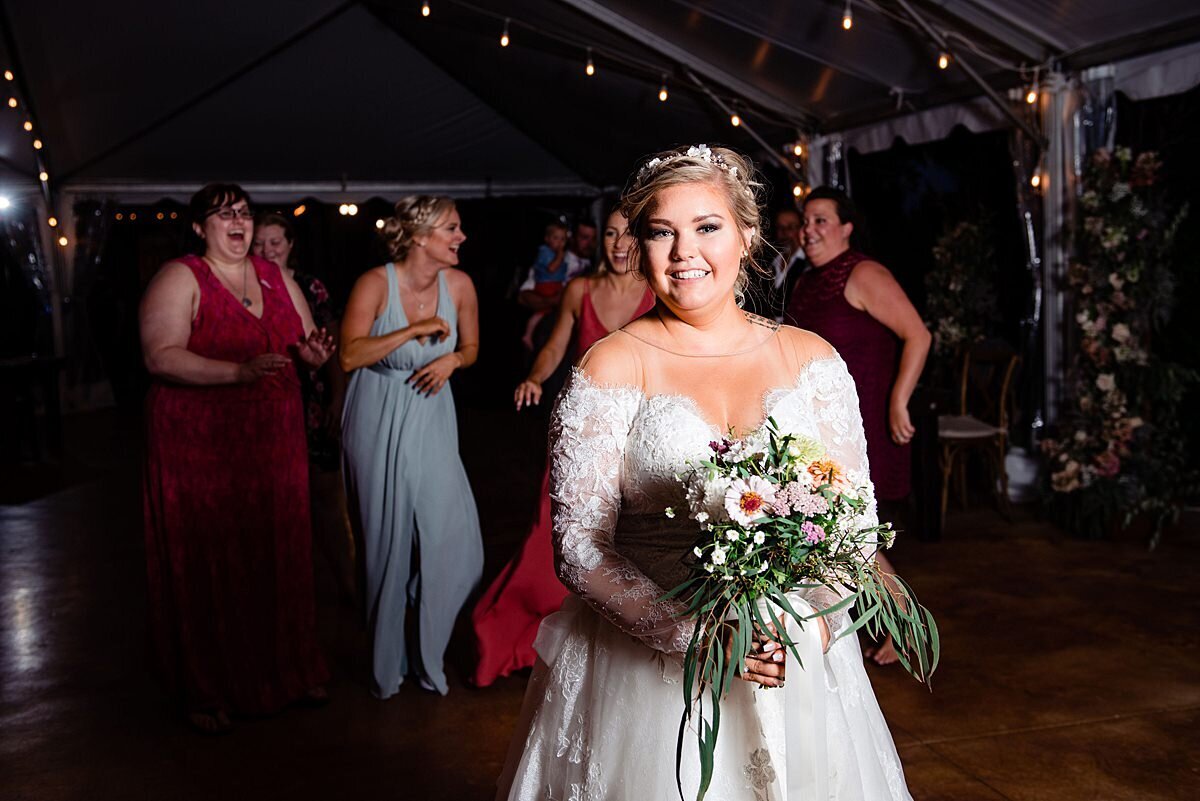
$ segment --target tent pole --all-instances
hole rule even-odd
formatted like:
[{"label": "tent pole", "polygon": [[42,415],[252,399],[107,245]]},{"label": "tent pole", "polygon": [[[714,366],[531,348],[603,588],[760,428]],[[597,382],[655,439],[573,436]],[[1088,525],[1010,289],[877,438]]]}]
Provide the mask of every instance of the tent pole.
[{"label": "tent pole", "polygon": [[1014,112],[1006,101],[987,83],[985,79],[950,46],[945,37],[917,12],[907,0],[897,0],[897,2],[914,22],[925,31],[928,36],[958,64],[973,82],[977,84],[986,96],[1011,120],[1044,149],[1046,145],[1046,139],[1026,121]]}]

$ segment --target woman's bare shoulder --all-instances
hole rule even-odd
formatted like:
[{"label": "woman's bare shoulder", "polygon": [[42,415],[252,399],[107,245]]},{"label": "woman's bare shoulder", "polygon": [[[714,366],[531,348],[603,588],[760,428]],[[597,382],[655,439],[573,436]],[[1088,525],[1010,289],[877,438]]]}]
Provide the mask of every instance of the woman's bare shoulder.
[{"label": "woman's bare shoulder", "polygon": [[595,384],[610,386],[642,386],[642,360],[637,348],[641,343],[633,337],[618,330],[597,341],[584,355],[577,368]]},{"label": "woman's bare shoulder", "polygon": [[832,357],[836,355],[836,351],[828,342],[818,335],[808,330],[788,325],[780,325],[779,334],[788,349],[790,349],[798,367],[814,360]]}]

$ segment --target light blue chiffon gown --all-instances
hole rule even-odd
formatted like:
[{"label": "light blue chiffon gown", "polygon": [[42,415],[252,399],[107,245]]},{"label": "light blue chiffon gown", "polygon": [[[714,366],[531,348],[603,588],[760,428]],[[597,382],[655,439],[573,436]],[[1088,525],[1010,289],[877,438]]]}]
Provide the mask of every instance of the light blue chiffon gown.
[{"label": "light blue chiffon gown", "polygon": [[[410,340],[376,364],[355,370],[349,382],[343,417],[344,476],[352,515],[357,511],[366,571],[366,599],[376,695],[384,699],[396,693],[410,669],[405,637],[405,614],[409,604],[418,612],[414,636],[420,650],[415,670],[443,695],[448,691],[442,662],[457,614],[481,576],[483,553],[477,509],[460,456],[454,403],[449,383],[431,397],[421,394],[405,379],[435,358],[454,351],[457,341],[457,314],[443,275],[439,272],[437,314],[449,324],[451,335],[439,342]],[[388,300],[384,313],[372,323],[371,336],[381,336],[409,325],[399,299],[395,266],[387,265]]]}]

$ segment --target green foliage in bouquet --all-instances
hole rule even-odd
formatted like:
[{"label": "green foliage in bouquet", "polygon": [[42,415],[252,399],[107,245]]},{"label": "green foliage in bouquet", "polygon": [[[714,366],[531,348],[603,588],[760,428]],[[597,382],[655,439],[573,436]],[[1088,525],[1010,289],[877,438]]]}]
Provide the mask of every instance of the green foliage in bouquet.
[{"label": "green foliage in bouquet", "polygon": [[1166,208],[1159,180],[1162,165],[1153,151],[1134,156],[1128,148],[1093,153],[1085,171],[1076,239],[1077,257],[1067,276],[1074,316],[1068,323],[1068,338],[1074,349],[1066,401],[1054,436],[1040,443],[1048,464],[1049,489],[1063,523],[1078,534],[1103,537],[1119,521],[1125,526],[1139,513],[1148,513],[1153,524],[1152,545],[1156,543],[1164,526],[1177,518],[1183,497],[1197,492],[1197,477],[1187,469],[1186,444],[1179,423],[1183,395],[1198,376],[1194,371],[1162,359],[1152,348],[1153,337],[1170,319],[1176,282],[1171,263],[1172,246],[1187,207],[1173,214]]},{"label": "green foliage in bouquet", "polygon": [[[684,599],[697,624],[684,658],[684,705],[677,747],[677,775],[689,726],[696,732],[700,766],[698,799],[702,799],[711,783],[720,719],[720,704],[741,671],[756,632],[773,631],[795,659],[792,670],[802,669],[796,643],[786,634],[785,617],[801,628],[815,619],[853,608],[856,616],[842,631],[830,631],[831,639],[851,635],[865,627],[875,638],[891,634],[903,667],[920,680],[927,681],[937,666],[940,648],[936,623],[902,579],[883,575],[873,557],[878,547],[889,547],[895,538],[890,524],[859,525],[868,504],[868,492],[814,439],[781,432],[772,418],[760,431],[743,439],[710,442],[712,455],[681,478],[687,491],[689,514],[702,528],[694,549],[690,578],[663,597]],[[820,588],[838,601],[809,616],[799,613],[787,593]]]},{"label": "green foliage in bouquet", "polygon": [[933,250],[934,267],[925,275],[926,301],[925,322],[933,336],[931,368],[935,385],[945,387],[952,385],[960,353],[968,346],[995,334],[1000,318],[997,296],[997,266],[994,248],[995,233],[992,226],[986,222],[964,221],[947,230],[939,239]]}]

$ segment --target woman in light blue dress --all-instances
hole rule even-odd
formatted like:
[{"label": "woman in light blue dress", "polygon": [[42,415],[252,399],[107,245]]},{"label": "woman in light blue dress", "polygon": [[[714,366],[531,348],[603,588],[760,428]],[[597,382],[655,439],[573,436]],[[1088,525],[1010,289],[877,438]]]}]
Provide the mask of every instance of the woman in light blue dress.
[{"label": "woman in light blue dress", "polygon": [[[343,416],[344,472],[352,519],[357,517],[365,564],[365,596],[372,647],[374,691],[381,699],[394,695],[408,674],[416,674],[423,688],[447,693],[443,658],[457,614],[481,576],[483,555],[477,509],[459,453],[455,409],[448,380],[453,371],[473,364],[478,354],[477,298],[470,277],[456,269],[459,245],[465,240],[458,211],[449,197],[414,196],[401,199],[383,232],[394,261],[366,272],[353,288],[342,323],[341,364],[351,374]],[[418,616],[414,629],[418,652],[410,655],[405,638],[405,614],[410,605]]]}]

